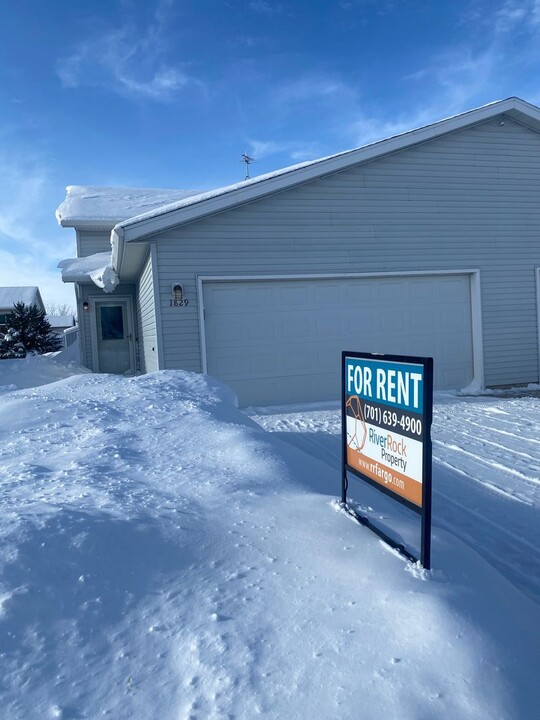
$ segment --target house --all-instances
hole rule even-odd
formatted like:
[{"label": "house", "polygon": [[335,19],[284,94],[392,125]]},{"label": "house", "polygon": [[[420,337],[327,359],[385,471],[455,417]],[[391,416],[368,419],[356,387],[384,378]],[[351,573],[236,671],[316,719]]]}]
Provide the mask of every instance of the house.
[{"label": "house", "polygon": [[0,287],[0,333],[6,332],[6,324],[15,304],[21,302],[27,305],[34,305],[41,310],[45,310],[38,286],[19,286],[15,287]]},{"label": "house", "polygon": [[52,334],[63,336],[65,330],[75,327],[76,323],[73,315],[47,315],[46,318],[50,325],[52,330]]},{"label": "house", "polygon": [[539,381],[540,151],[540,109],[517,98],[510,98],[353,150],[288,168],[234,185],[195,195],[171,191],[126,191],[111,198],[111,190],[71,188],[56,214],[61,225],[76,228],[78,258],[60,263],[64,282],[75,282],[85,365],[95,371],[129,372],[179,368],[212,374],[234,387],[241,405],[338,399],[342,349],[434,357],[436,389],[526,384]]},{"label": "house", "polygon": [[[63,348],[67,348],[78,342],[78,330],[74,316],[70,314],[68,315],[47,315],[46,319],[49,323],[51,327],[51,335],[56,335],[61,340]],[[74,350],[73,355],[73,360],[77,356]]]}]

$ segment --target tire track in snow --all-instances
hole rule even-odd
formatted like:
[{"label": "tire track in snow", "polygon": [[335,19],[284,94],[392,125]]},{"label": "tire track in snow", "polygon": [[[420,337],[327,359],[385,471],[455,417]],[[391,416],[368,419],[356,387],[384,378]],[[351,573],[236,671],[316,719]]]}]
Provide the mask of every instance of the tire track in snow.
[{"label": "tire track in snow", "polygon": [[[433,519],[436,525],[457,536],[480,553],[490,564],[533,599],[540,598],[540,558],[538,551],[540,540],[535,538],[535,525],[528,520],[536,505],[537,490],[540,480],[521,471],[527,460],[533,461],[537,458],[513,446],[540,445],[540,440],[523,436],[521,429],[517,432],[490,425],[500,422],[499,409],[496,405],[497,418],[489,417],[487,403],[469,404],[458,398],[450,406],[446,403],[435,407],[432,433],[434,450],[433,461],[436,474],[433,491],[434,505],[438,509]],[[270,432],[278,433],[282,440],[318,458],[335,471],[339,470],[341,462],[341,421],[339,409],[315,411],[312,406],[303,412],[296,408],[287,414],[286,408],[276,408],[276,413],[251,411],[250,416]],[[524,412],[523,403],[516,410],[518,416],[513,421],[504,419],[506,427],[515,427],[524,420],[528,428],[539,426]],[[495,460],[486,460],[480,456],[487,445],[498,449]],[[501,505],[505,501],[522,510],[517,513],[509,507],[507,513]],[[486,470],[495,478],[508,480],[498,484],[486,479]],[[498,438],[508,438],[508,445],[493,439],[493,433]],[[463,425],[471,426],[471,432],[464,432]]]},{"label": "tire track in snow", "polygon": [[490,483],[489,481],[481,480],[471,475],[465,471],[449,462],[440,458],[434,457],[432,462],[437,463],[451,471],[460,475],[493,491],[501,494],[511,500],[523,503],[524,505],[533,506],[534,504],[530,501]]},{"label": "tire track in snow", "polygon": [[[484,446],[487,445],[498,448],[500,450],[508,452],[508,448],[504,445],[495,441],[482,438],[480,444]],[[538,460],[538,455],[530,455],[529,453],[520,451],[513,449],[512,452],[513,454],[524,458],[533,462]],[[461,433],[457,436],[470,441],[470,434]]]},{"label": "tire track in snow", "polygon": [[[540,478],[531,477],[523,474],[520,471],[502,464],[496,461],[491,461],[480,456],[476,453],[468,451],[457,445],[434,439],[433,444],[463,455],[473,459],[474,461],[491,469],[499,470],[505,473],[513,475],[524,481],[534,484],[540,484]],[[468,476],[477,481],[479,480],[471,475]]]}]

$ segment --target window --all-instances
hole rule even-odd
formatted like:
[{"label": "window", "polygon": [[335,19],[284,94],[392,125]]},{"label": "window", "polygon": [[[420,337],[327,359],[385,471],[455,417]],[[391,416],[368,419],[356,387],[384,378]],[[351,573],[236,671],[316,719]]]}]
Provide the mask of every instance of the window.
[{"label": "window", "polygon": [[101,306],[100,310],[101,332],[101,338],[104,340],[120,340],[124,339],[124,328],[122,306]]},{"label": "window", "polygon": [[5,333],[7,329],[7,325],[9,322],[9,318],[13,315],[10,313],[0,313],[0,333]]}]

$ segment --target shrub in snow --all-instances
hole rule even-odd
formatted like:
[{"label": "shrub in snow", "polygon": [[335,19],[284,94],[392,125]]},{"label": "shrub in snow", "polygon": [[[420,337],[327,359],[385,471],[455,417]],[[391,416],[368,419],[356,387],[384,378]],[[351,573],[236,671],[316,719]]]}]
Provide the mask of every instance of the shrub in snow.
[{"label": "shrub in snow", "polygon": [[59,350],[62,346],[61,340],[57,336],[51,335],[51,327],[45,316],[45,311],[39,309],[33,305],[29,305],[19,302],[14,305],[14,309],[9,317],[5,334],[0,339],[0,359],[9,359],[24,358],[27,353],[41,354]]}]

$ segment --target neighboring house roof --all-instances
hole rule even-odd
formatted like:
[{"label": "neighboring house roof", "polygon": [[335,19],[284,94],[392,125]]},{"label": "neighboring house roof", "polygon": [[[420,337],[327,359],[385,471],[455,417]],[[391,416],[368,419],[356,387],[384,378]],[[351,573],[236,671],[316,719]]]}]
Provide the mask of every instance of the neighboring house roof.
[{"label": "neighboring house roof", "polygon": [[44,310],[43,302],[39,290],[38,286],[17,286],[15,287],[0,287],[0,308],[4,310],[12,308],[15,303],[22,302],[28,305],[35,305]]},{"label": "neighboring house roof", "polygon": [[68,186],[66,198],[58,208],[55,216],[62,227],[104,227],[109,229],[117,223],[128,218],[154,209],[170,203],[180,201],[190,196],[200,194],[199,190],[132,188],[115,188],[88,186]]},{"label": "neighboring house roof", "polygon": [[60,329],[65,328],[72,327],[76,324],[74,316],[70,314],[71,315],[47,315],[46,318],[50,325],[52,329]]},{"label": "neighboring house roof", "polygon": [[122,243],[142,239],[157,232],[198,219],[288,188],[409,147],[487,120],[501,114],[506,114],[512,119],[540,132],[540,109],[516,97],[512,97],[505,100],[497,101],[473,110],[364,146],[316,160],[295,165],[239,183],[189,197],[154,209],[124,220],[117,224],[112,232],[113,250],[113,266],[118,270],[123,255]]}]

